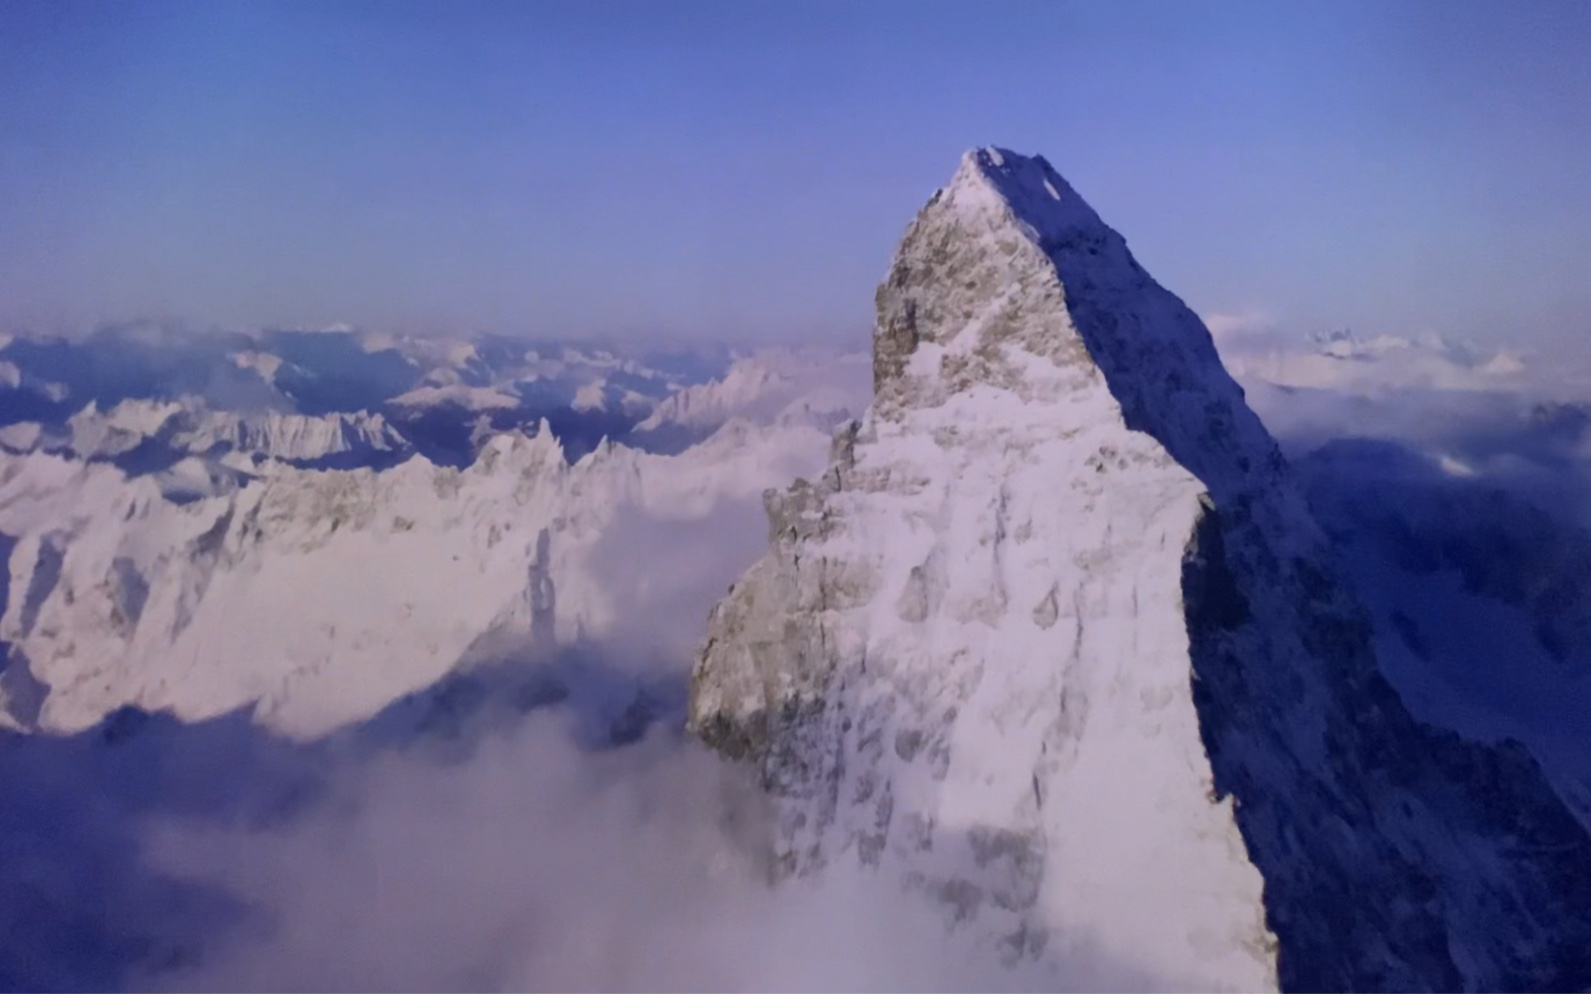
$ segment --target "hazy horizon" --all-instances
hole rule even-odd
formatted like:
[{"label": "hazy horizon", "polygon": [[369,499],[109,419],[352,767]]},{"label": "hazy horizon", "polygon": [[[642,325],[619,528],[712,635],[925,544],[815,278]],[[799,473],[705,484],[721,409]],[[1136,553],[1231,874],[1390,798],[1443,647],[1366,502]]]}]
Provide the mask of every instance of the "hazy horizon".
[{"label": "hazy horizon", "polygon": [[1200,312],[1298,334],[1345,326],[1363,334],[1429,335],[1557,349],[1583,340],[1591,296],[1577,265],[1591,249],[1591,190],[1578,180],[1591,140],[1582,93],[1591,82],[1591,8],[1573,3],[1226,4],[1198,9],[1174,3],[1080,4],[662,5],[610,3],[12,3],[0,18],[0,330],[66,332],[146,317],[196,327],[355,326],[409,333],[487,332],[548,337],[862,342],[872,319],[867,304],[905,222],[972,145],[995,144],[1047,156],[1128,240],[1146,267]]}]

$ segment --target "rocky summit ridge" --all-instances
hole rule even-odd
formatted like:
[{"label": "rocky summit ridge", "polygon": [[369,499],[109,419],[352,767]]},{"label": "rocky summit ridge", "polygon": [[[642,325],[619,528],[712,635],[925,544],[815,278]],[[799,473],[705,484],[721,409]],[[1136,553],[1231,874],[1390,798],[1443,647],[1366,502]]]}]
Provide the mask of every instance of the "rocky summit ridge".
[{"label": "rocky summit ridge", "polygon": [[775,808],[775,863],[781,876],[816,874],[843,862],[888,874],[942,908],[953,931],[996,949],[1008,963],[1059,969],[1082,947],[1125,960],[1171,984],[1252,989],[1584,989],[1591,986],[1591,838],[1519,745],[1480,745],[1416,722],[1379,672],[1364,611],[1346,586],[1281,453],[1226,371],[1200,318],[1144,271],[1124,243],[1045,160],[987,147],[972,151],[909,226],[877,296],[872,409],[837,433],[826,473],[767,496],[770,548],[714,610],[692,680],[690,727],[713,748],[756,765]]}]

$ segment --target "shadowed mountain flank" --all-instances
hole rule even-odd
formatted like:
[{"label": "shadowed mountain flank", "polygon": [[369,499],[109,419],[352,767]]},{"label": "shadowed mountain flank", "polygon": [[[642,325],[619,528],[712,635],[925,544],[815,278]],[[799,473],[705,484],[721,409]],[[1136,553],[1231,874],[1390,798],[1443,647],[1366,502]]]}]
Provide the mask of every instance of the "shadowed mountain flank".
[{"label": "shadowed mountain flank", "polygon": [[692,682],[691,725],[711,746],[756,764],[777,809],[775,847],[783,873],[809,876],[841,861],[867,865],[942,904],[953,927],[979,935],[1012,963],[1056,960],[1079,933],[1132,952],[1153,972],[1208,985],[1300,989],[1584,988],[1591,977],[1591,841],[1521,746],[1474,743],[1415,722],[1379,671],[1368,621],[1279,449],[1226,371],[1201,320],[1138,265],[1125,244],[1044,160],[991,148],[974,150],[910,225],[877,296],[873,409],[836,436],[831,466],[818,480],[769,495],[770,549],[715,609]]}]

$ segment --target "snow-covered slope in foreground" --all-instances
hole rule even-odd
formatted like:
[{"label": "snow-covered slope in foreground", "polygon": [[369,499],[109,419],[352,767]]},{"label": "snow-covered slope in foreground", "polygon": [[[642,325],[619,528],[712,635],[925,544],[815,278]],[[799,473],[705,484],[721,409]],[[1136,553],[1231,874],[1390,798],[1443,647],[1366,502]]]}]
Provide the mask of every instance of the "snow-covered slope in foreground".
[{"label": "snow-covered slope in foreground", "polygon": [[826,474],[768,499],[773,545],[714,612],[692,682],[691,725],[713,747],[757,763],[778,810],[775,848],[785,874],[808,875],[842,862],[875,868],[942,906],[955,931],[997,948],[1010,963],[1061,964],[1074,942],[1132,959],[1176,987],[1582,989],[1591,984],[1591,840],[1518,745],[1478,746],[1415,722],[1379,673],[1362,608],[1337,580],[1337,567],[1274,442],[1248,407],[1197,317],[1142,270],[1123,242],[1044,161],[987,148],[971,153],[910,226],[878,296],[873,409],[838,439]]},{"label": "snow-covered slope in foreground", "polygon": [[[459,668],[596,640],[618,645],[644,664],[656,653],[689,653],[700,618],[681,613],[678,631],[634,631],[627,619],[669,617],[668,599],[693,596],[701,583],[722,584],[756,549],[723,549],[727,516],[754,508],[761,491],[819,467],[828,439],[810,426],[732,426],[679,456],[665,457],[607,444],[570,466],[546,424],[534,438],[514,432],[492,438],[468,470],[435,467],[420,456],[390,470],[315,471],[284,468],[227,494],[179,504],[166,500],[156,480],[42,453],[0,456],[0,533],[10,537],[9,600],[0,628],[12,655],[0,687],[0,721],[57,732],[83,730],[123,704],[170,712],[189,722],[252,705],[259,723],[306,738],[357,720]],[[706,528],[716,537],[698,550]]]}]

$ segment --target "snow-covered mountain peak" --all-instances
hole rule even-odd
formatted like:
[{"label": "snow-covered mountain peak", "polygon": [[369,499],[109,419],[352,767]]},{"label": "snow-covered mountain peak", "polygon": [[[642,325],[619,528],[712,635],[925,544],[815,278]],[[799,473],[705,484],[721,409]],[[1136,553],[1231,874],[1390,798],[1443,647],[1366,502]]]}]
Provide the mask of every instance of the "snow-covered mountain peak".
[{"label": "snow-covered mountain peak", "polygon": [[1070,231],[1090,231],[1105,227],[1100,217],[1043,156],[1026,156],[993,146],[971,149],[963,155],[960,166],[945,191],[948,198],[960,208],[973,212],[1011,213],[1017,218],[1033,226],[1044,238]]},{"label": "snow-covered mountain peak", "polygon": [[[159,472],[132,477],[113,464],[42,452],[0,453],[0,533],[16,539],[7,565],[13,596],[0,620],[0,639],[9,644],[11,681],[25,675],[38,692],[27,709],[8,705],[0,683],[0,722],[53,732],[77,732],[128,703],[195,721],[251,706],[256,721],[286,734],[311,738],[368,717],[405,694],[421,690],[473,659],[481,639],[531,637],[544,654],[581,639],[636,638],[636,645],[660,645],[658,632],[631,630],[637,603],[676,594],[674,579],[653,594],[652,576],[666,574],[682,583],[708,565],[678,531],[755,504],[765,488],[819,470],[827,439],[809,426],[765,425],[666,457],[610,443],[571,463],[545,418],[533,434],[517,430],[495,434],[468,467],[440,466],[419,454],[386,469],[303,469],[286,463],[244,478],[213,460],[188,457]],[[665,639],[671,652],[689,652],[694,612],[685,609]],[[711,590],[723,583],[708,569]]]},{"label": "snow-covered mountain peak", "polygon": [[493,435],[482,442],[477,458],[470,470],[482,473],[498,472],[503,466],[512,465],[523,467],[560,466],[565,463],[565,451],[546,418],[541,418],[533,433],[509,431]]},{"label": "snow-covered mountain peak", "polygon": [[684,388],[664,399],[636,429],[642,433],[681,428],[705,436],[737,416],[759,423],[802,418],[829,427],[865,409],[868,400],[867,357],[862,354],[834,355],[819,351],[775,349],[737,358],[721,378]]},{"label": "snow-covered mountain peak", "polygon": [[1522,750],[1478,745],[1416,723],[1380,673],[1366,622],[1274,441],[1246,403],[1198,316],[1146,274],[1114,231],[1042,160],[984,148],[974,151],[910,224],[877,297],[873,408],[837,435],[828,472],[767,498],[771,548],[715,608],[691,684],[690,727],[719,752],[756,763],[776,809],[773,843],[780,872],[804,877],[842,865],[893,876],[943,909],[953,930],[1012,962],[1056,969],[1079,940],[1128,957],[1176,988],[1584,987],[1591,979],[1591,840]]},{"label": "snow-covered mountain peak", "polygon": [[411,450],[408,441],[381,414],[364,411],[310,415],[270,410],[250,413],[213,409],[200,398],[186,397],[175,400],[129,398],[104,411],[93,401],[67,419],[64,438],[56,439],[54,431],[20,430],[18,425],[7,426],[4,442],[12,449],[59,448],[85,459],[111,459],[132,454],[148,445],[161,445],[173,453],[207,457],[233,456],[305,464],[334,460],[365,462],[378,458],[394,458]]},{"label": "snow-covered mountain peak", "polygon": [[997,416],[1006,425],[1014,415],[1053,425],[1055,403],[1068,405],[1103,384],[1111,399],[1099,413],[1152,436],[1209,487],[1225,490],[1270,480],[1281,466],[1278,450],[1224,367],[1205,325],[1180,299],[1155,283],[1135,260],[1121,235],[1111,229],[1045,160],[987,147],[967,153],[950,184],[935,194],[909,227],[877,297],[874,368],[878,415],[897,418],[907,408],[935,409],[960,394],[948,416],[963,422],[989,403],[975,398],[1011,394],[1022,403]]}]

